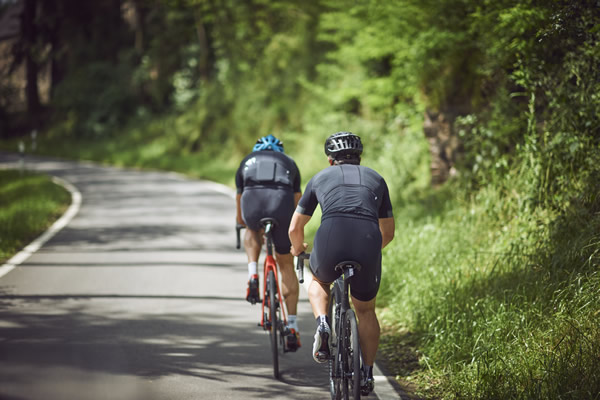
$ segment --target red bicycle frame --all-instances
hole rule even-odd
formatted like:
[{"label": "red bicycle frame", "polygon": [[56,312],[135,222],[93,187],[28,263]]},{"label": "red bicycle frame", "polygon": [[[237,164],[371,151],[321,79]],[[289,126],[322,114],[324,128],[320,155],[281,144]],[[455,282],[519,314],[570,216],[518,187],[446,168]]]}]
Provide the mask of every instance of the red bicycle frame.
[{"label": "red bicycle frame", "polygon": [[[277,289],[277,297],[280,304],[280,308],[283,322],[287,326],[287,319],[282,295],[279,283],[279,275],[276,261],[272,253],[272,244],[267,237],[267,254],[264,262],[263,279],[263,296],[261,310],[261,320],[260,325],[266,329],[270,329],[271,323],[267,328],[265,325],[265,307],[268,303],[268,298],[265,294],[267,293],[267,278],[270,271],[273,271]],[[274,318],[274,316],[270,314],[270,318]],[[270,323],[273,321],[267,321]]]}]

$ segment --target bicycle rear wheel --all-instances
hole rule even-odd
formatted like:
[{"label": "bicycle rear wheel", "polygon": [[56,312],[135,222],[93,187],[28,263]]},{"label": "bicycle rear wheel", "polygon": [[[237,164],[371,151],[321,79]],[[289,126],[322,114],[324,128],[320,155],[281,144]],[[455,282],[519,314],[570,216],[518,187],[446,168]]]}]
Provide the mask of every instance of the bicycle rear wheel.
[{"label": "bicycle rear wheel", "polygon": [[345,315],[343,339],[345,344],[342,347],[343,382],[342,387],[344,394],[344,399],[360,399],[361,394],[360,387],[360,362],[361,352],[360,348],[358,330],[356,317],[353,310],[348,310]]},{"label": "bicycle rear wheel", "polygon": [[328,362],[329,366],[330,380],[330,392],[332,400],[341,400],[341,379],[342,373],[340,351],[340,347],[338,341],[340,311],[341,305],[341,291],[336,281],[331,290],[328,308],[328,317],[329,319],[331,332],[330,337],[330,346],[331,356]]},{"label": "bicycle rear wheel", "polygon": [[339,315],[341,308],[341,304],[343,293],[342,289],[339,285],[339,281],[335,281],[332,287],[329,299],[328,310],[328,316],[331,330],[330,341],[331,346],[334,347],[337,345],[337,336],[339,328],[337,325],[339,324]]},{"label": "bicycle rear wheel", "polygon": [[278,337],[279,325],[277,310],[277,284],[275,279],[275,275],[273,271],[269,271],[268,274],[267,280],[269,299],[269,310],[270,334],[273,368],[274,377],[279,380],[278,355]]}]

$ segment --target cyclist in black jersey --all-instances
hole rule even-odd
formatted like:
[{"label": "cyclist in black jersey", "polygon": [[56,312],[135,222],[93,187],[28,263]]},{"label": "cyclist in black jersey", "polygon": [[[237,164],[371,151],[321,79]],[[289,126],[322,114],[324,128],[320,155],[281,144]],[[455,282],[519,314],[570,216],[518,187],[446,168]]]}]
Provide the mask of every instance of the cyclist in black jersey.
[{"label": "cyclist in black jersey", "polygon": [[260,301],[257,265],[262,245],[263,228],[259,221],[264,218],[275,218],[279,224],[272,231],[276,259],[281,273],[281,287],[288,311],[288,327],[292,333],[286,336],[288,349],[294,351],[300,346],[299,333],[296,317],[299,287],[293,264],[293,257],[290,253],[290,244],[288,230],[290,220],[301,195],[300,180],[300,173],[294,161],[284,153],[283,143],[271,134],[258,139],[251,153],[242,160],[235,176],[237,190],[236,201],[236,222],[247,227],[244,238],[244,246],[247,254],[249,279],[246,300],[254,304]]},{"label": "cyclist in black jersey", "polygon": [[304,238],[304,227],[311,217],[317,205],[321,205],[322,215],[321,224],[315,236],[310,258],[310,265],[314,278],[309,287],[309,297],[318,326],[313,347],[313,357],[318,362],[324,362],[329,354],[327,339],[331,332],[326,315],[331,283],[340,275],[333,269],[337,263],[348,260],[357,261],[363,267],[350,279],[351,297],[358,319],[360,343],[363,355],[363,376],[362,387],[371,392],[374,387],[372,370],[379,341],[380,329],[375,312],[375,305],[381,277],[381,250],[393,239],[395,226],[389,192],[384,179],[375,171],[359,164],[363,148],[360,137],[349,132],[339,132],[330,136],[325,143],[325,150],[330,166],[316,174],[309,182],[292,218],[289,231],[292,247],[291,252],[295,257],[307,248]]}]

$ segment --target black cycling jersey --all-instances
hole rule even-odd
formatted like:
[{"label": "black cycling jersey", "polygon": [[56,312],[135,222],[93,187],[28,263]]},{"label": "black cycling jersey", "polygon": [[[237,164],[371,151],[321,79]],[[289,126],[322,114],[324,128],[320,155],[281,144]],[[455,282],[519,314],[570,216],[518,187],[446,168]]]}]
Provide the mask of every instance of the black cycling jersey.
[{"label": "black cycling jersey", "polygon": [[388,218],[393,216],[391,203],[387,186],[383,178],[375,171],[367,167],[356,165],[345,164],[331,166],[321,171],[310,180],[296,210],[299,214],[312,215],[318,203],[322,207],[322,219],[333,216],[345,216],[349,215],[371,219],[376,221],[380,218]]},{"label": "black cycling jersey", "polygon": [[235,179],[238,194],[242,194],[240,202],[242,214],[242,218],[249,229],[256,231],[261,230],[260,220],[264,218],[275,218],[278,222],[278,226],[273,229],[273,241],[276,252],[280,254],[289,254],[291,245],[288,234],[289,224],[294,211],[294,193],[300,192],[300,173],[294,161],[288,156],[283,153],[271,151],[258,151],[250,154],[243,159],[237,171]]},{"label": "black cycling jersey", "polygon": [[379,218],[393,218],[392,208],[387,186],[384,180],[377,172],[364,166],[344,164],[332,166],[321,171],[310,180],[296,210],[299,214],[312,215],[317,205],[321,204],[322,220],[314,239],[310,260],[310,266],[315,278],[324,283],[331,283],[341,274],[334,270],[335,265],[343,261],[356,261],[363,267],[350,280],[351,295],[359,300],[368,301],[375,297],[379,288],[381,276],[381,250],[382,238],[378,222]]},{"label": "black cycling jersey", "polygon": [[238,194],[242,193],[245,188],[249,187],[288,188],[294,192],[300,192],[300,174],[295,162],[290,157],[283,153],[272,151],[257,151],[249,154],[242,160],[236,173],[235,180]]}]

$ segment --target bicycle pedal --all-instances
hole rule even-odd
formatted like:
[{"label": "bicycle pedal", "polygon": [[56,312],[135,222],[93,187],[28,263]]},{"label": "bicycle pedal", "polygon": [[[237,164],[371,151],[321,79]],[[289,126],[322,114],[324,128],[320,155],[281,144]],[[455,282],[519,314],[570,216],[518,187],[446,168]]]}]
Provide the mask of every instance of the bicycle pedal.
[{"label": "bicycle pedal", "polygon": [[315,360],[320,363],[324,363],[333,358],[331,354],[329,354],[320,351],[315,354],[316,357]]}]

